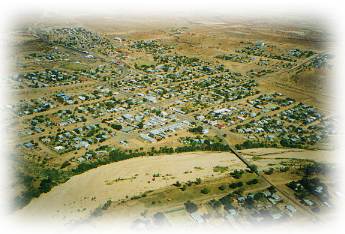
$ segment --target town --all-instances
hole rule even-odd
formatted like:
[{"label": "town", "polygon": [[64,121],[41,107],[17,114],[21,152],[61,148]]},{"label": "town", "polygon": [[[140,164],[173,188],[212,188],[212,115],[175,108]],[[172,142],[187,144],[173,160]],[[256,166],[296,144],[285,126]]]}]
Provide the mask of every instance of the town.
[{"label": "town", "polygon": [[[122,213],[127,203],[131,207],[145,207],[145,212],[133,209],[134,218],[130,223],[136,227],[147,227],[158,225],[171,225],[175,218],[172,206],[185,219],[197,224],[224,222],[236,227],[244,223],[287,222],[303,217],[306,221],[322,218],[322,213],[331,210],[337,196],[332,182],[327,179],[333,166],[330,154],[334,148],[330,138],[337,134],[334,124],[336,120],[323,95],[323,86],[311,91],[309,86],[298,82],[311,74],[325,74],[331,70],[334,56],[316,43],[292,42],[277,33],[274,40],[270,36],[247,37],[231,36],[228,43],[222,36],[225,29],[215,25],[214,32],[222,38],[211,43],[205,38],[214,36],[205,29],[207,25],[179,27],[165,26],[156,32],[136,33],[97,32],[97,27],[67,26],[50,26],[42,24],[28,25],[16,33],[16,54],[12,57],[15,70],[7,81],[17,98],[6,106],[10,113],[9,128],[14,134],[14,167],[16,171],[14,209],[24,212],[40,204],[41,194],[46,193],[47,199],[61,187],[67,186],[79,175],[117,165],[158,158],[143,171],[132,167],[127,176],[122,175],[112,181],[108,177],[106,184],[114,187],[113,192],[90,198],[90,207],[76,206],[78,221],[85,219],[97,222],[105,214]],[[163,173],[159,169],[168,159],[172,168],[190,154],[200,154],[200,158],[186,162],[191,168]],[[213,165],[218,159],[205,168],[198,166],[198,162],[213,154],[233,160],[227,165]],[[116,194],[116,184],[122,182],[133,189]],[[312,155],[321,153],[323,158]],[[60,206],[56,212],[63,213]],[[171,159],[176,153],[176,162]],[[304,30],[296,25],[296,30]],[[282,179],[277,186],[277,178]]]}]

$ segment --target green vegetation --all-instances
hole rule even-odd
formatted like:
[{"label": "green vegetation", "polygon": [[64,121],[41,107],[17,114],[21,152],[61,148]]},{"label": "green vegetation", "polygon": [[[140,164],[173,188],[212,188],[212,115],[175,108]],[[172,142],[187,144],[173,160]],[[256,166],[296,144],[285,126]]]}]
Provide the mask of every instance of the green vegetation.
[{"label": "green vegetation", "polygon": [[239,150],[245,149],[258,148],[269,148],[271,147],[276,148],[277,146],[277,144],[273,143],[267,143],[254,141],[248,140],[247,140],[241,144],[237,144],[236,143],[235,148]]},{"label": "green vegetation", "polygon": [[95,217],[100,216],[102,215],[105,210],[106,210],[111,206],[112,202],[113,201],[109,200],[107,201],[102,205],[96,208],[91,214],[91,216]]},{"label": "green vegetation", "polygon": [[246,184],[249,185],[257,184],[258,182],[258,181],[255,177],[254,179],[247,181]]},{"label": "green vegetation", "polygon": [[254,164],[250,164],[252,165],[249,165],[250,170],[256,173],[258,173],[258,169],[256,165]]},{"label": "green vegetation", "polygon": [[215,166],[213,169],[214,172],[218,172],[223,173],[229,170],[228,166]]},{"label": "green vegetation", "polygon": [[271,175],[274,171],[274,169],[273,168],[269,168],[269,169],[264,170],[264,173],[268,175]]},{"label": "green vegetation", "polygon": [[198,127],[190,128],[189,127],[189,131],[193,133],[203,134],[202,133],[203,131],[203,127],[201,126],[196,126]]},{"label": "green vegetation", "polygon": [[215,209],[217,209],[221,207],[222,203],[218,200],[213,199],[209,201],[210,206]]},{"label": "green vegetation", "polygon": [[240,177],[244,174],[244,170],[240,170],[236,169],[230,173],[230,177],[231,176],[236,179],[242,178]]},{"label": "green vegetation", "polygon": [[229,183],[229,188],[233,189],[238,188],[243,186],[243,182],[239,181],[241,182],[234,182],[230,184]]},{"label": "green vegetation", "polygon": [[121,130],[122,129],[122,125],[118,124],[111,124],[111,127],[116,130]]},{"label": "green vegetation", "polygon": [[186,212],[192,213],[197,211],[198,210],[198,206],[194,203],[190,201],[186,201],[188,202],[184,203],[185,209],[188,211]]},{"label": "green vegetation", "polygon": [[207,188],[204,188],[199,191],[203,194],[207,194],[211,191]]}]

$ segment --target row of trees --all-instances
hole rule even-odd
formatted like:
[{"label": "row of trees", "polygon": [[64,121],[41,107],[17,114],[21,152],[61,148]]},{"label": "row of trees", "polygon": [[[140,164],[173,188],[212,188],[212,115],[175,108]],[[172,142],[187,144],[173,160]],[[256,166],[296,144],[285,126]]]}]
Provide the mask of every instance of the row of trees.
[{"label": "row of trees", "polygon": [[275,143],[267,143],[255,141],[246,140],[246,141],[241,144],[237,144],[236,143],[235,148],[239,150],[243,149],[260,148],[271,147],[276,148],[277,146],[277,144]]}]

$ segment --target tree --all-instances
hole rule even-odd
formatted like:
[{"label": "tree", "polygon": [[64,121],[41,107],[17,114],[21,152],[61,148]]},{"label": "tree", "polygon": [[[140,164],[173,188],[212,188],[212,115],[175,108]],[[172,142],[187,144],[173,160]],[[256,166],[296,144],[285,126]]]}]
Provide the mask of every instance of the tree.
[{"label": "tree", "polygon": [[166,223],[167,222],[166,217],[162,212],[158,212],[153,215],[154,221],[157,225],[161,225]]},{"label": "tree", "polygon": [[204,194],[207,194],[211,191],[207,188],[203,188],[203,190],[202,188],[200,192]]},{"label": "tree", "polygon": [[265,198],[265,196],[262,192],[258,192],[254,194],[254,200],[259,201],[257,200],[261,200]]},{"label": "tree", "polygon": [[116,130],[121,130],[122,128],[122,126],[118,124],[112,124],[111,127]]},{"label": "tree", "polygon": [[143,127],[143,122],[141,122],[136,126],[140,129],[144,128]]},{"label": "tree", "polygon": [[191,128],[189,130],[190,132],[195,133],[200,133],[198,134],[202,133],[203,129],[203,127],[201,126],[197,126],[199,127]]},{"label": "tree", "polygon": [[258,180],[254,178],[254,179],[247,181],[246,184],[249,185],[257,184],[258,182]]},{"label": "tree", "polygon": [[249,209],[252,209],[254,205],[254,200],[251,196],[247,196],[246,200],[245,198],[244,206]]},{"label": "tree", "polygon": [[275,193],[276,191],[275,187],[271,186],[268,188],[268,191],[271,193]]},{"label": "tree", "polygon": [[264,173],[268,175],[271,175],[274,171],[274,169],[272,168],[270,168],[264,171]]},{"label": "tree", "polygon": [[185,204],[184,202],[185,208],[187,211],[187,212],[192,213],[197,211],[198,209],[197,205],[194,203],[190,201],[187,201]]},{"label": "tree", "polygon": [[241,178],[241,177],[244,172],[245,171],[241,170],[235,169],[234,171],[229,174],[234,178],[237,179]]},{"label": "tree", "polygon": [[252,171],[257,173],[258,171],[258,169],[256,165],[254,164],[252,164],[249,166],[251,170]]},{"label": "tree", "polygon": [[209,201],[209,203],[211,206],[212,207],[216,209],[220,207],[221,207],[222,203],[218,200],[213,199]]},{"label": "tree", "polygon": [[45,193],[50,191],[53,185],[52,186],[52,181],[50,177],[47,178],[42,180],[40,184],[39,189],[42,193]]},{"label": "tree", "polygon": [[230,184],[229,183],[229,188],[233,188],[232,189],[239,187],[242,187],[243,186],[243,182],[239,181],[241,182],[234,182]]}]

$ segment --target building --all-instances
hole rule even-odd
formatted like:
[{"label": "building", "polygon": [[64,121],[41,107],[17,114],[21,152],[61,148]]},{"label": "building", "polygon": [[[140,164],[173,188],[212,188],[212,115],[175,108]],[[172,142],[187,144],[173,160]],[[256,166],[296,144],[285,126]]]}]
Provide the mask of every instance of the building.
[{"label": "building", "polygon": [[194,213],[190,213],[190,215],[194,221],[195,221],[199,224],[205,223],[205,221],[203,217],[197,212],[192,212]]},{"label": "building", "polygon": [[32,149],[36,146],[31,142],[27,142],[23,144],[26,148],[31,149]]},{"label": "building", "polygon": [[140,137],[145,140],[150,142],[153,143],[157,142],[157,140],[151,137],[146,134],[140,134]]},{"label": "building", "polygon": [[296,212],[297,212],[296,208],[293,206],[289,204],[284,207],[289,211],[289,216],[291,216]]},{"label": "building", "polygon": [[63,146],[58,146],[54,147],[54,150],[59,153],[63,152],[65,149],[65,147]]}]

